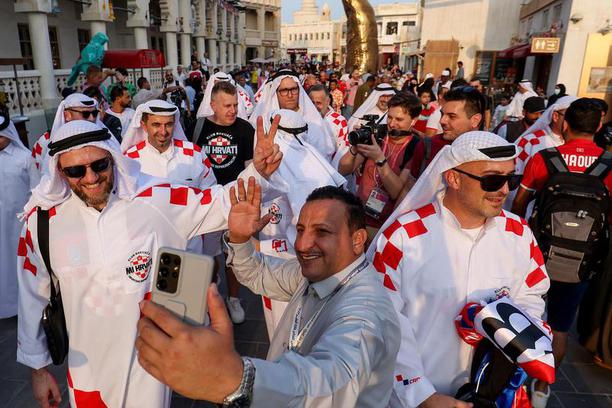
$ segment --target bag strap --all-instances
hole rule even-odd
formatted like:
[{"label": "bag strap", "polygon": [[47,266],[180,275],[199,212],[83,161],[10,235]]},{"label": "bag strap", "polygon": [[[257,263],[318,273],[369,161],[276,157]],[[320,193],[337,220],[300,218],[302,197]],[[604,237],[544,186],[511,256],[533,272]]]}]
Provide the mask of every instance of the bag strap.
[{"label": "bag strap", "polygon": [[604,151],[598,158],[584,173],[597,177],[602,181],[605,179],[612,168],[612,152],[608,151]]},{"label": "bag strap", "polygon": [[557,149],[553,147],[540,151],[548,171],[549,176],[552,176],[554,174],[564,172],[569,172],[569,169],[567,167],[563,158]]},{"label": "bag strap", "polygon": [[431,138],[427,137],[426,136],[423,140],[425,150],[424,155],[424,157],[419,170],[419,176],[421,175],[430,162],[432,149],[432,142]]},{"label": "bag strap", "polygon": [[192,136],[192,143],[196,144],[196,143],[203,128],[205,120],[205,117],[201,117],[197,119],[195,127]]},{"label": "bag strap", "polygon": [[53,273],[50,262],[49,251],[49,211],[37,207],[37,238],[40,251],[42,257],[46,268],[50,276],[51,299],[55,299],[57,294],[55,286],[53,282]]},{"label": "bag strap", "polygon": [[420,139],[420,137],[413,135],[412,139],[408,143],[404,151],[404,153],[402,161],[399,169],[403,169],[405,166],[411,159],[415,151],[417,145]]}]

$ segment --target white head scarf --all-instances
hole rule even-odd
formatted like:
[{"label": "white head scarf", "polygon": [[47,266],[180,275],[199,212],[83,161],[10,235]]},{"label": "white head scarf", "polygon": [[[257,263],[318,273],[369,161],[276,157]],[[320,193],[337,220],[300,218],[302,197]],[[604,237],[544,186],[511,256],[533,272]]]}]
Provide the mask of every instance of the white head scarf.
[{"label": "white head scarf", "polygon": [[[73,93],[64,99],[58,106],[51,131],[51,137],[54,133],[54,132],[66,123],[64,117],[64,110],[72,108],[97,108],[98,106],[97,101],[94,99],[81,93]],[[96,124],[102,126],[99,114],[96,118]]]},{"label": "white head scarf", "polygon": [[141,127],[141,122],[143,113],[147,113],[152,115],[169,116],[174,115],[175,121],[172,138],[179,140],[187,140],[186,136],[180,123],[180,111],[171,103],[161,100],[156,99],[140,104],[137,108],[133,118],[121,142],[121,149],[124,153],[131,147],[146,139],[147,135],[146,130]]},{"label": "white head scarf", "polygon": [[[364,115],[371,114],[373,110],[376,106],[380,97],[380,96],[387,95],[393,96],[397,92],[392,85],[385,83],[381,83],[375,87],[368,97],[356,111],[352,115],[348,122],[348,127],[349,131],[353,130],[356,124],[360,123],[361,119]],[[386,123],[386,117],[382,119],[381,123]]]},{"label": "white head scarf", "polygon": [[533,85],[531,81],[527,79],[524,79],[519,82],[519,86],[525,89],[529,92],[534,92]]},{"label": "white head scarf", "polygon": [[494,133],[483,131],[471,131],[461,135],[450,145],[444,146],[427,167],[416,183],[387,220],[377,234],[367,251],[367,255],[371,260],[376,248],[376,243],[380,234],[402,214],[422,207],[433,201],[437,195],[446,188],[443,174],[447,171],[467,162],[480,161],[500,161],[513,160],[518,154],[517,147]]},{"label": "white head scarf", "polygon": [[217,82],[222,81],[228,81],[237,88],[238,104],[238,112],[237,116],[245,120],[248,120],[248,110],[252,111],[252,104],[244,88],[237,84],[230,75],[220,71],[211,76],[206,85],[204,95],[196,116],[198,118],[211,116],[214,113],[211,107],[212,89]]},{"label": "white head scarf", "polygon": [[67,182],[62,176],[58,167],[58,162],[61,154],[88,146],[93,146],[108,151],[113,158],[114,174],[114,191],[122,199],[132,199],[147,188],[160,183],[161,181],[140,172],[140,164],[136,161],[128,158],[121,153],[118,142],[106,128],[84,120],[76,120],[68,123],[59,128],[51,137],[51,142],[49,146],[49,159],[46,163],[48,167],[44,173],[39,184],[32,191],[32,196],[25,206],[23,215],[27,214],[37,206],[47,209],[60,204],[70,197],[71,190]]},{"label": "white head scarf", "polygon": [[[276,173],[292,187],[286,193],[294,218],[291,225],[296,226],[300,210],[304,204],[308,195],[316,188],[328,185],[341,186],[346,183],[346,179],[340,175],[318,151],[318,150],[308,143],[310,129],[308,124],[300,114],[291,110],[279,109],[272,112],[263,123],[266,131],[270,128],[272,119],[279,114],[281,118],[275,139],[283,155],[283,159]],[[295,228],[290,228],[287,232],[288,241],[292,243],[295,241]]]},{"label": "white head scarf", "polygon": [[295,72],[288,70],[281,70],[267,81],[258,92],[260,96],[258,103],[251,115],[249,120],[255,128],[257,125],[257,118],[261,115],[264,119],[270,117],[271,113],[280,109],[276,92],[279,87],[282,80],[286,78],[290,78],[295,82],[299,89],[298,113],[302,116],[304,120],[308,125],[311,136],[319,135],[319,137],[311,137],[310,143],[325,157],[329,160],[335,152],[336,148],[335,138],[331,129],[328,123],[321,115],[300,83],[298,78]]},{"label": "white head scarf", "polygon": [[18,132],[15,127],[13,122],[9,119],[8,113],[5,115],[0,115],[0,136],[4,136],[10,140],[13,146],[26,152],[30,155],[30,150],[24,145],[19,136]]},{"label": "white head scarf", "polygon": [[[566,109],[570,106],[571,103],[578,99],[577,97],[568,95],[557,99],[557,101],[552,105],[548,107],[536,121],[534,124],[529,127],[526,131],[521,134],[521,137],[525,135],[531,134],[539,130],[544,130],[547,132],[549,132],[553,114],[554,112]],[[521,138],[518,138],[515,142],[517,145]]]}]

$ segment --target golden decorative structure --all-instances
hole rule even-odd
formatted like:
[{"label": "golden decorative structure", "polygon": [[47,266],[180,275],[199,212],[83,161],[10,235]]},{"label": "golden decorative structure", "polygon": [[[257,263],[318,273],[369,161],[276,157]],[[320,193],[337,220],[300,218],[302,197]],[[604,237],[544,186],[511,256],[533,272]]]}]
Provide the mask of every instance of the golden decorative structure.
[{"label": "golden decorative structure", "polygon": [[347,30],[346,41],[347,59],[345,69],[349,74],[355,67],[359,69],[362,74],[368,72],[376,73],[378,65],[378,52],[377,27],[373,8],[367,0],[342,0],[343,5],[347,18]]}]

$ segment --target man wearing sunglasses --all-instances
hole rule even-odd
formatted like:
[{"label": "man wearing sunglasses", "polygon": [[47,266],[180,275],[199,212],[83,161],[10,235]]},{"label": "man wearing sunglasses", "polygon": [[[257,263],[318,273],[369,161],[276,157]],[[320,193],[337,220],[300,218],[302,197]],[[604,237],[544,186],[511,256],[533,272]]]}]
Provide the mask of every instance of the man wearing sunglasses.
[{"label": "man wearing sunglasses", "polygon": [[[45,174],[24,209],[25,225],[20,238],[18,263],[19,295],[19,337],[18,361],[32,368],[32,382],[34,395],[40,406],[59,405],[61,394],[53,375],[45,368],[52,362],[41,326],[42,311],[49,303],[50,277],[42,257],[38,240],[39,215],[37,207],[48,210],[49,260],[60,288],[70,345],[68,356],[68,390],[71,406],[146,407],[169,407],[170,391],[148,374],[135,360],[136,325],[140,314],[138,303],[150,295],[152,262],[160,246],[184,249],[190,238],[226,228],[231,184],[226,187],[215,185],[206,189],[162,182],[141,172],[137,162],[121,154],[107,129],[86,121],[72,121],[54,132],[49,147],[49,173]],[[254,186],[256,177],[268,199],[274,198],[266,179],[278,168],[282,154],[274,143],[278,118],[266,134],[260,121],[257,134],[258,144],[252,165],[240,174]]]},{"label": "man wearing sunglasses", "polygon": [[[95,99],[80,93],[73,93],[61,102],[57,109],[51,131],[47,132],[40,137],[33,147],[32,154],[36,167],[39,171],[38,178],[47,169],[43,169],[43,161],[47,159],[48,145],[52,135],[58,129],[64,124],[76,120],[84,120],[95,123],[102,124],[98,116],[98,105]],[[33,185],[38,184],[36,179]]]},{"label": "man wearing sunglasses", "polygon": [[[510,189],[519,183],[514,173],[514,159],[517,153],[516,146],[490,132],[474,131],[461,135],[449,146],[445,146],[433,160],[382,228],[368,251],[399,316],[402,334],[400,350],[396,361],[395,384],[390,407],[452,407],[467,408],[473,405],[454,399],[458,389],[468,382],[473,349],[456,334],[455,319],[467,302],[491,302],[506,295],[535,319],[540,319],[545,308],[542,296],[546,293],[549,283],[537,244],[526,223],[517,216],[502,210],[502,204]],[[521,331],[513,328],[511,323],[503,322],[510,330]]]},{"label": "man wearing sunglasses", "polygon": [[300,113],[305,120],[309,129],[307,142],[317,149],[326,160],[331,160],[336,151],[336,142],[331,128],[319,112],[300,83],[296,72],[286,69],[279,71],[268,79],[258,94],[259,100],[249,120],[254,127],[259,116],[268,117],[277,109],[287,109]]}]

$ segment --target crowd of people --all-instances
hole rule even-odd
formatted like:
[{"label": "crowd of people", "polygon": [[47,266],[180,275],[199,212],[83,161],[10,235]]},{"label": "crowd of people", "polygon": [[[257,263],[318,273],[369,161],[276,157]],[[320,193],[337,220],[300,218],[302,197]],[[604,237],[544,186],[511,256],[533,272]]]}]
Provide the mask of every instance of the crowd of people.
[{"label": "crowd of people", "polygon": [[[127,70],[89,67],[83,90],[65,89],[52,126],[29,150],[21,141],[6,109],[0,114],[0,180],[4,182],[0,250],[5,261],[0,276],[0,318],[19,315],[17,361],[31,368],[33,393],[41,407],[57,406],[63,397],[49,366],[67,360],[70,404],[76,407],[169,407],[172,391],[231,407],[546,407],[555,374],[567,350],[568,334],[580,305],[592,316],[602,312],[592,300],[608,296],[610,273],[605,266],[609,245],[612,124],[604,122],[608,107],[604,100],[567,95],[562,83],[549,98],[537,94],[529,80],[519,81],[515,94],[492,98],[479,78],[466,79],[463,65],[419,78],[392,65],[378,72],[345,71],[337,65],[252,65],[226,73],[213,68],[206,55],[189,66],[165,70],[162,88],[154,89],[146,76],[129,82]],[[216,282],[226,281],[228,298],[222,299],[214,282],[206,295],[210,320],[209,326],[192,326],[150,301],[157,250],[165,246],[214,257]],[[233,326],[246,320],[238,293],[241,284],[261,296],[270,343],[267,360],[238,355],[233,343]],[[62,329],[69,346],[62,355],[56,336]],[[593,337],[592,329],[583,323],[581,337]]]}]

